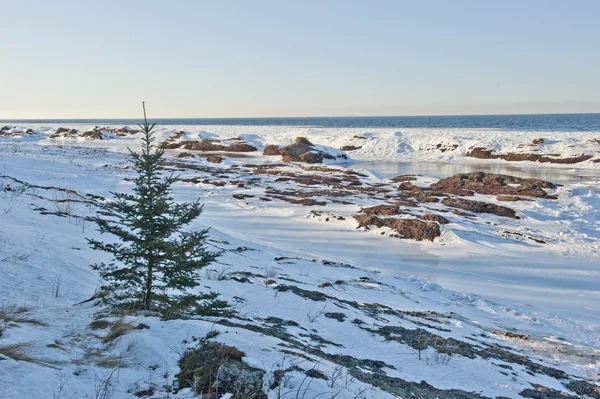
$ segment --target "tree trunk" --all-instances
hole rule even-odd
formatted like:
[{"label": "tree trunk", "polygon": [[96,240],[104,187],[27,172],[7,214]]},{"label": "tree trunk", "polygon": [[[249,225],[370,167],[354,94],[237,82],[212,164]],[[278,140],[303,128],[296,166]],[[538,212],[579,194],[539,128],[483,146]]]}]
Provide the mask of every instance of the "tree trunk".
[{"label": "tree trunk", "polygon": [[150,307],[152,292],[153,275],[154,261],[152,254],[148,260],[147,272],[146,285],[144,303],[144,308],[146,311],[150,310]]}]

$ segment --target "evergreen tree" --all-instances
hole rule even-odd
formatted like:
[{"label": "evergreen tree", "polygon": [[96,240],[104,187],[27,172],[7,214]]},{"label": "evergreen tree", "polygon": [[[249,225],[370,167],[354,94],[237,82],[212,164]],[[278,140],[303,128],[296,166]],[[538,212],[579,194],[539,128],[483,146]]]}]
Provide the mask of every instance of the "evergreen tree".
[{"label": "evergreen tree", "polygon": [[108,264],[103,263],[92,265],[93,269],[98,270],[117,300],[136,301],[146,310],[163,308],[174,303],[194,304],[203,297],[185,294],[187,290],[198,285],[199,270],[215,260],[219,254],[205,250],[208,229],[197,231],[183,231],[185,227],[202,213],[202,205],[198,202],[175,203],[171,195],[172,185],[179,180],[178,176],[163,174],[164,150],[156,147],[153,130],[156,124],[150,125],[147,120],[145,106],[143,102],[144,122],[140,127],[144,135],[141,154],[128,149],[137,175],[134,180],[135,186],[132,193],[111,193],[115,198],[102,205],[102,217],[94,218],[101,233],[110,233],[119,239],[115,242],[104,242],[88,239],[91,248],[108,252],[113,255],[113,260]]}]

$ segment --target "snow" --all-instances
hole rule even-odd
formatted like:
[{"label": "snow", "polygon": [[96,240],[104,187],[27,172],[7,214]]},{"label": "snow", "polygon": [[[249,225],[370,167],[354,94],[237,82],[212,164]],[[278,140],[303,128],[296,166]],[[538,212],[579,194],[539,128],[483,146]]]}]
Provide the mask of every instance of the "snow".
[{"label": "snow", "polygon": [[[359,231],[351,219],[329,222],[308,212],[312,208],[275,201],[259,201],[260,188],[177,183],[176,200],[200,199],[206,206],[193,228],[211,227],[211,245],[227,252],[210,270],[229,276],[249,272],[251,283],[214,279],[208,271],[202,281],[201,290],[213,290],[235,306],[240,315],[257,323],[270,316],[300,323],[285,330],[306,344],[315,345],[302,329],[313,330],[323,339],[343,346],[324,344],[323,352],[381,361],[395,368],[384,368],[387,375],[415,382],[425,381],[439,389],[458,389],[514,398],[533,382],[567,392],[562,382],[544,374],[529,375],[523,366],[510,364],[515,374],[503,373],[501,360],[453,356],[447,365],[435,360],[435,350],[428,349],[420,361],[412,347],[356,327],[351,320],[362,319],[371,330],[391,324],[413,329],[424,321],[445,329],[429,331],[464,341],[485,334],[481,341],[502,343],[542,364],[559,368],[574,376],[594,381],[600,368],[600,208],[598,164],[587,161],[575,166],[589,177],[581,182],[568,181],[556,191],[559,199],[509,204],[521,215],[520,221],[490,216],[491,223],[468,223],[455,217],[435,242],[418,242],[381,235],[381,230]],[[95,397],[95,387],[115,369],[102,367],[102,360],[121,359],[128,366],[117,368],[112,387],[116,398],[126,398],[151,385],[164,394],[163,386],[172,383],[181,351],[193,345],[191,337],[202,337],[212,330],[221,331],[215,339],[246,352],[245,362],[268,372],[282,362],[294,362],[304,369],[315,367],[327,374],[337,370],[334,362],[284,358],[280,339],[243,328],[223,325],[213,318],[162,321],[155,317],[132,315],[127,320],[150,327],[132,331],[105,346],[101,341],[107,331],[90,329],[89,324],[100,315],[116,321],[97,300],[78,304],[94,295],[101,282],[89,264],[108,260],[106,254],[89,250],[85,238],[99,238],[93,225],[78,218],[41,214],[41,207],[53,213],[66,192],[56,188],[75,189],[88,203],[78,203],[73,212],[77,216],[93,215],[96,208],[91,195],[110,197],[110,192],[130,190],[127,147],[137,148],[139,136],[108,136],[103,141],[47,140],[58,126],[26,125],[12,130],[34,132],[0,140],[0,185],[10,184],[12,191],[0,191],[0,306],[29,306],[28,316],[45,325],[20,324],[8,327],[0,337],[0,344],[31,343],[30,354],[45,365],[7,359],[0,360],[0,398],[54,398],[63,385],[64,397]],[[268,144],[288,145],[297,136],[304,136],[317,145],[332,148],[353,144],[363,148],[347,153],[355,162],[438,162],[473,165],[508,164],[504,161],[477,160],[464,156],[470,147],[483,146],[506,152],[523,150],[517,146],[543,136],[540,152],[566,156],[600,150],[600,144],[589,141],[600,133],[543,132],[504,132],[495,130],[371,129],[337,129],[241,126],[170,126],[159,129],[161,140],[176,131],[186,130],[186,139],[241,137],[259,149]],[[453,314],[447,321],[429,321],[410,316],[370,317],[362,310],[343,303],[381,304],[397,310]],[[343,387],[330,387],[326,381],[315,379],[310,386],[311,396],[341,389],[340,397],[353,398],[365,388],[364,397],[385,398],[392,395],[355,380]],[[284,284],[331,295],[336,300],[312,301],[279,289]],[[518,168],[572,172],[575,165],[554,165],[520,162]],[[349,215],[358,211],[358,206],[328,204],[327,213]],[[542,238],[550,245],[540,245],[518,236],[502,237],[505,230]],[[498,335],[494,331],[513,331],[532,337],[527,342]],[[342,323],[324,316],[325,312],[342,312],[347,316]],[[459,146],[454,150],[443,152],[426,150],[439,144]],[[386,181],[384,176],[367,172],[365,179],[375,183]],[[290,384],[298,388],[305,375],[294,371]],[[247,163],[247,159],[228,158],[224,167]],[[438,176],[419,176],[415,184],[432,183]],[[256,194],[255,199],[235,200],[233,193]],[[345,284],[321,289],[320,284],[342,280]],[[170,397],[191,398],[189,389]],[[269,276],[277,282],[267,285],[259,275]],[[258,162],[277,162],[250,154]],[[8,176],[38,187],[25,187]],[[94,126],[68,125],[82,131]]]}]

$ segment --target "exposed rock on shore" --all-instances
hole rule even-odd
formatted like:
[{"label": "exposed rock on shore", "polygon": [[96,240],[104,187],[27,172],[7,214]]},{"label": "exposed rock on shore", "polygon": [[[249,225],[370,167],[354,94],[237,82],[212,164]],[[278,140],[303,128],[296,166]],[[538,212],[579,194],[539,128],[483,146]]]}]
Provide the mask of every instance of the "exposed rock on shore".
[{"label": "exposed rock on shore", "polygon": [[476,201],[455,197],[447,197],[441,203],[447,206],[464,210],[476,213],[481,213],[494,214],[494,215],[519,219],[514,210],[507,207],[494,204]]},{"label": "exposed rock on shore", "polygon": [[324,147],[316,146],[304,137],[297,137],[294,143],[284,147],[280,147],[273,145],[266,146],[262,155],[282,155],[282,161],[287,163],[292,162],[317,163],[323,163],[324,160],[348,160],[347,156],[341,152],[337,151],[333,151]]},{"label": "exposed rock on shore", "polygon": [[442,179],[431,185],[432,189],[451,194],[467,196],[473,195],[474,193],[490,195],[500,195],[525,196],[542,198],[555,199],[556,197],[548,195],[545,190],[549,189],[553,190],[557,187],[549,182],[536,179],[526,179],[513,176],[498,174],[489,174],[482,172],[476,172],[465,174],[458,174],[448,178]]},{"label": "exposed rock on shore", "polygon": [[560,154],[548,154],[516,153],[495,153],[490,149],[482,147],[476,147],[467,152],[466,156],[481,159],[502,159],[508,161],[527,161],[544,163],[573,164],[585,161],[590,159],[594,156],[584,154],[572,157],[560,158]]},{"label": "exposed rock on shore", "polygon": [[413,239],[418,241],[427,240],[432,241],[441,235],[441,232],[439,226],[436,222],[429,222],[416,219],[381,218],[370,214],[359,214],[353,216],[358,223],[358,228],[371,226],[380,227],[387,227],[397,232],[402,238]]}]

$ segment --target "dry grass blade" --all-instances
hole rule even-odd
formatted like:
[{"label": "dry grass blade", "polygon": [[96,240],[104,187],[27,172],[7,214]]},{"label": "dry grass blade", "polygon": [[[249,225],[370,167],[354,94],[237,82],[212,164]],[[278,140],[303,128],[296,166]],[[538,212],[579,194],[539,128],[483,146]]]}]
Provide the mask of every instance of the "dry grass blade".
[{"label": "dry grass blade", "polygon": [[25,306],[19,306],[12,304],[7,305],[3,304],[0,304],[0,321],[2,322],[0,326],[0,333],[9,326],[10,323],[23,324],[30,324],[40,326],[46,326],[46,324],[38,320],[28,317],[26,314],[32,310]]},{"label": "dry grass blade", "polygon": [[33,346],[29,341],[25,343],[20,343],[5,345],[0,345],[0,357],[9,358],[13,360],[26,362],[54,368],[52,363],[43,361],[38,359],[35,359],[30,353]]},{"label": "dry grass blade", "polygon": [[134,326],[132,322],[125,321],[125,318],[120,318],[113,324],[108,335],[103,339],[103,343],[108,343],[125,334],[128,332],[138,328],[138,327]]}]

